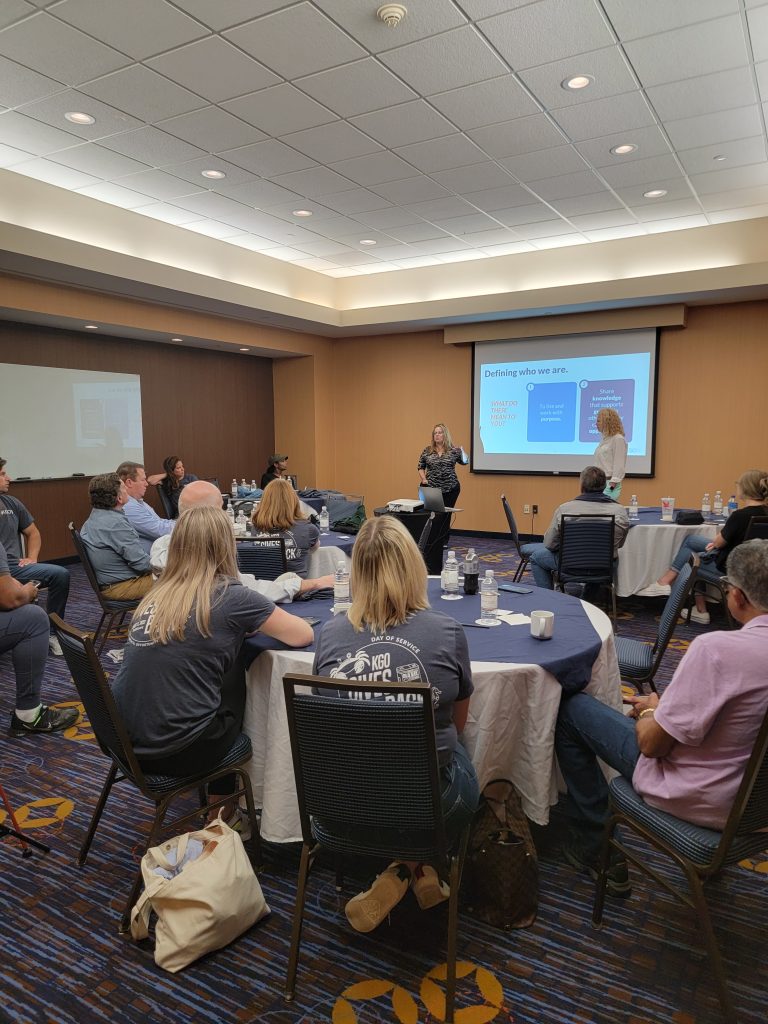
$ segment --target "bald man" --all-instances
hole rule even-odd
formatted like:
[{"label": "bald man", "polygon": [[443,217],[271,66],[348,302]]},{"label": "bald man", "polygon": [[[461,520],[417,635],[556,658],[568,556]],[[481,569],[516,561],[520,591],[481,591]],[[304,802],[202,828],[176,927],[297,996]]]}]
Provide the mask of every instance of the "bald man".
[{"label": "bald man", "polygon": [[[298,595],[304,595],[316,590],[333,587],[334,578],[332,574],[314,579],[303,579],[294,573],[283,573],[276,581],[258,580],[252,574],[242,574],[238,575],[241,583],[250,589],[254,590],[276,603],[289,603]],[[197,480],[186,485],[179,496],[179,510],[180,514],[188,509],[203,506],[222,508],[222,495],[216,486],[207,481]],[[150,554],[150,561],[153,571],[159,575],[165,567],[171,537],[167,535],[159,538],[153,543]]]}]

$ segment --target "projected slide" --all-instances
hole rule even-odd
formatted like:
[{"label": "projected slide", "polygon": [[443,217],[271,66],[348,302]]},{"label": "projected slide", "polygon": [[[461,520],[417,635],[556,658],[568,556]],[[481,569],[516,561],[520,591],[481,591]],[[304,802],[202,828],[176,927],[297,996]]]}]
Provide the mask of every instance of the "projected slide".
[{"label": "projected slide", "polygon": [[578,472],[586,465],[600,440],[595,418],[602,407],[615,408],[623,420],[628,447],[629,472],[650,473],[652,458],[652,434],[656,339],[653,330],[605,335],[573,336],[475,345],[473,469],[515,472]]}]

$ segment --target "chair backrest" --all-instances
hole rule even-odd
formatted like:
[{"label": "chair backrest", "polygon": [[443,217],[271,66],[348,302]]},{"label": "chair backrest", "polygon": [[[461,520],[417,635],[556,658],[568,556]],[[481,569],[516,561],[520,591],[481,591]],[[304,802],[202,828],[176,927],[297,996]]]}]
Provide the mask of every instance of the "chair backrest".
[{"label": "chair backrest", "polygon": [[[299,807],[304,841],[313,844],[310,817],[363,831],[367,828],[402,832],[402,857],[409,853],[409,834],[419,835],[422,847],[424,832],[433,832],[433,847],[441,858],[445,856],[446,847],[440,799],[440,785],[431,691],[428,683],[393,684],[287,674],[283,681]],[[375,694],[397,694],[397,700],[369,699]],[[339,692],[365,696],[360,699],[338,696]],[[305,692],[307,687],[320,689],[322,694]],[[365,841],[355,837],[357,847]]]},{"label": "chair backrest", "polygon": [[519,537],[519,533],[514,515],[506,496],[502,493],[501,498],[502,506],[506,517],[511,537],[514,546],[518,554],[521,555]]},{"label": "chair backrest", "polygon": [[560,543],[558,555],[558,576],[562,579],[571,579],[590,582],[611,582],[613,577],[615,517],[611,515],[577,515],[563,514],[560,520]]},{"label": "chair backrest", "polygon": [[237,552],[238,564],[241,572],[253,574],[256,578],[266,580],[274,580],[287,571],[285,542],[283,538],[261,538],[256,540],[238,541],[237,546]]},{"label": "chair backrest", "polygon": [[661,656],[664,652],[670,640],[678,619],[696,579],[696,570],[694,566],[694,560],[693,555],[680,571],[673,584],[661,615],[655,643],[653,649],[654,654]]},{"label": "chair backrest", "polygon": [[744,539],[745,541],[755,539],[768,540],[768,516],[753,516],[750,521]]},{"label": "chair backrest", "polygon": [[80,532],[75,527],[71,521],[68,526],[75,550],[85,571],[87,579],[99,600],[100,604],[104,607],[102,594],[98,580],[86,546],[82,539]]},{"label": "chair backrest", "polygon": [[424,525],[417,543],[419,550],[423,555],[427,549],[434,520],[435,513],[431,511]]},{"label": "chair backrest", "polygon": [[95,651],[91,637],[66,624],[59,616],[53,613],[50,617],[75,686],[97,740],[103,751],[113,758],[118,764],[142,789],[145,785],[144,776],[117,708],[107,677]]},{"label": "chair backrest", "polygon": [[157,487],[157,491],[164,514],[165,519],[171,519],[176,518],[177,515],[165,490],[161,483]]},{"label": "chair backrest", "polygon": [[754,833],[763,833],[763,839],[768,828],[768,711],[764,718],[733,805],[723,832],[723,838],[718,852],[725,856],[732,841],[737,838],[742,838]]}]

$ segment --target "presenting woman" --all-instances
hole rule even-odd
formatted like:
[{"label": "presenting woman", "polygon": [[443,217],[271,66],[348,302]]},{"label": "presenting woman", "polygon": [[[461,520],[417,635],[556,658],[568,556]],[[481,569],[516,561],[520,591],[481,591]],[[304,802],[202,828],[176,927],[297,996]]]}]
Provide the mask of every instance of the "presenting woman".
[{"label": "presenting woman", "polygon": [[456,463],[467,464],[468,458],[462,447],[454,445],[448,427],[443,423],[439,423],[433,428],[431,444],[424,448],[419,458],[418,467],[420,484],[438,488],[442,491],[444,503],[447,508],[455,506],[459,496],[461,488],[456,472]]},{"label": "presenting woman", "polygon": [[[221,509],[197,506],[182,513],[171,536],[165,572],[134,613],[123,661],[112,690],[142,768],[152,774],[182,777],[214,770],[234,744],[241,732],[244,701],[244,680],[223,685],[246,635],[260,631],[292,647],[305,647],[313,642],[313,631],[306,621],[278,608],[269,600],[238,582],[234,537],[227,516]],[[229,775],[210,783],[210,793],[225,794],[235,791],[235,776]],[[225,805],[225,817],[235,809]]]},{"label": "presenting woman", "polygon": [[604,494],[618,502],[621,492],[623,479],[625,475],[628,445],[625,438],[622,420],[614,408],[602,408],[597,412],[596,425],[601,434],[601,440],[594,453],[594,463],[606,473],[607,482]]},{"label": "presenting woman", "polygon": [[260,504],[253,510],[252,523],[258,534],[285,539],[287,569],[306,579],[310,553],[318,547],[320,534],[318,528],[304,517],[297,494],[289,480],[283,479],[274,479],[265,488]]},{"label": "presenting woman", "polygon": [[[696,576],[700,579],[719,580],[725,572],[728,555],[733,549],[744,541],[751,519],[755,516],[768,516],[768,470],[751,470],[742,474],[736,484],[736,495],[742,506],[731,514],[713,540],[704,535],[693,534],[686,537],[673,559],[669,568],[658,580],[656,586],[643,592],[662,596],[669,593],[672,584],[693,552],[702,556]],[[701,624],[708,624],[710,620],[704,595],[696,593],[696,608],[691,610],[691,619]]]},{"label": "presenting woman", "polygon": [[[479,794],[474,768],[458,738],[467,720],[469,698],[473,690],[467,643],[462,627],[453,619],[428,607],[426,567],[415,543],[403,525],[391,515],[368,519],[360,529],[353,550],[350,576],[352,603],[346,615],[338,615],[324,626],[318,638],[313,673],[352,680],[370,678],[371,666],[387,662],[395,679],[401,668],[408,679],[429,683],[432,689],[445,826],[449,841],[455,839],[474,814]],[[357,931],[370,931],[377,927],[411,886],[422,910],[445,900],[450,895],[432,866],[395,861],[375,880],[370,888],[349,900],[344,911]]]},{"label": "presenting woman", "polygon": [[179,516],[178,506],[179,496],[185,484],[198,480],[196,475],[186,473],[182,460],[176,454],[166,458],[163,463],[163,474],[154,474],[148,477],[148,482],[157,485],[163,492],[168,502],[170,509],[170,518],[175,519]]}]

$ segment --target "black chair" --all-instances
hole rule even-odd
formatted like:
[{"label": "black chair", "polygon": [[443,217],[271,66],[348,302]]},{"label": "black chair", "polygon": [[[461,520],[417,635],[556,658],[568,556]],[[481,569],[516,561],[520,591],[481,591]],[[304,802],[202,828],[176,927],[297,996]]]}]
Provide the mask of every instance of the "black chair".
[{"label": "black chair", "polygon": [[747,530],[745,534],[744,541],[755,539],[768,540],[768,516],[753,516],[749,522]]},{"label": "black chair", "polygon": [[566,583],[580,583],[588,586],[609,588],[611,597],[612,621],[616,623],[616,602],[614,552],[615,517],[611,515],[574,515],[566,514],[561,516],[557,569],[554,574],[554,588],[563,590]]},{"label": "black chair", "polygon": [[238,565],[241,572],[253,574],[257,579],[268,580],[274,580],[287,571],[285,542],[283,538],[265,538],[261,539],[238,541],[237,546]]},{"label": "black chair", "polygon": [[523,553],[521,547],[519,539],[519,533],[514,515],[506,496],[502,493],[501,500],[504,513],[506,517],[513,545],[519,558],[519,562],[512,580],[513,584],[519,582],[523,575],[528,565],[530,559],[529,556]]},{"label": "black chair", "polygon": [[[733,619],[728,606],[728,587],[720,581],[719,577],[715,578],[702,576],[697,576],[689,593],[685,612],[687,623],[691,623],[691,612],[694,606],[694,600],[697,593],[705,596],[709,604],[720,604],[725,612],[726,625],[728,629],[738,629],[738,623]],[[696,558],[697,567],[703,558],[700,553]],[[708,556],[713,562],[715,552]]]},{"label": "black chair", "polygon": [[[593,923],[598,927],[602,921],[610,848],[618,850],[645,874],[697,913],[699,927],[707,948],[725,1020],[730,1024],[735,1024],[736,1016],[728,988],[725,971],[713,928],[702,883],[717,875],[724,867],[766,849],[768,823],[768,714],[764,719],[729,816],[722,832],[690,824],[645,803],[625,778],[619,777],[611,782],[609,790],[611,815],[606,827],[593,909]],[[647,858],[637,851],[626,847],[616,837],[615,830],[618,825],[626,827],[673,860],[686,876],[691,895],[674,887],[667,878],[648,866]]]},{"label": "black chair", "polygon": [[157,491],[163,511],[165,519],[177,519],[178,513],[174,508],[162,484],[157,484]]},{"label": "black chair", "polygon": [[[139,603],[139,599],[131,600],[118,600],[106,597],[101,589],[87,549],[79,532],[70,521],[69,528],[75,550],[85,571],[88,580],[96,596],[102,611],[102,615],[93,637],[94,646],[99,654],[103,651],[104,646],[112,631],[121,626],[126,614],[135,610]],[[107,626],[101,638],[101,642],[97,645],[97,640],[106,620],[108,620]]]},{"label": "black chair", "polygon": [[434,520],[435,516],[435,512],[430,512],[419,537],[417,544],[419,550],[423,556],[428,546]]},{"label": "black chair", "polygon": [[694,584],[696,576],[693,557],[683,567],[674,582],[660,618],[655,641],[652,645],[641,641],[619,635],[615,635],[616,652],[621,678],[630,681],[641,691],[644,683],[648,683],[653,691],[657,693],[654,678],[672,636],[679,617]]},{"label": "black chair", "polygon": [[[261,856],[260,839],[250,780],[245,766],[252,756],[251,743],[247,736],[240,735],[226,756],[214,771],[183,778],[148,774],[141,768],[114,700],[109,683],[89,636],[74,629],[54,614],[51,618],[75,686],[101,750],[112,762],[76,862],[80,867],[84,864],[107,800],[115,783],[127,780],[155,805],[155,812],[145,849],[155,845],[164,827],[164,819],[170,804],[178,797],[191,791],[197,791],[199,800],[194,809],[173,819],[164,829],[175,833],[182,824],[191,823],[205,813],[226,801],[245,796],[251,828],[251,841],[258,864]],[[208,783],[226,774],[238,775],[240,784],[234,793],[208,797],[204,788]],[[131,910],[140,891],[142,878],[139,868],[121,917],[120,932],[126,932],[129,927]]]},{"label": "black chair", "polygon": [[[440,783],[432,704],[428,683],[394,684],[342,680],[289,674],[284,677],[284,689],[303,839],[285,995],[290,1002],[294,996],[308,875],[321,847],[338,856],[370,856],[431,863],[450,886],[447,951],[446,1023],[454,1020],[459,885],[469,831],[465,829],[454,851],[449,849],[443,824]],[[307,693],[307,686],[369,693],[396,690],[398,702],[351,699]],[[337,888],[342,886],[341,868],[337,872]],[[376,830],[369,841],[367,829]]]}]

